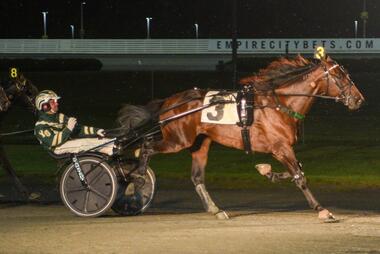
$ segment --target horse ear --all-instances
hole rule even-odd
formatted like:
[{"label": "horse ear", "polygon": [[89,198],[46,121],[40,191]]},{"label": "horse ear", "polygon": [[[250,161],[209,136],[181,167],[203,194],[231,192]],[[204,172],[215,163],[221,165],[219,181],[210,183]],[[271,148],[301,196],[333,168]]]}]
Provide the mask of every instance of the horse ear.
[{"label": "horse ear", "polygon": [[326,62],[333,62],[334,60],[328,55],[326,55]]}]

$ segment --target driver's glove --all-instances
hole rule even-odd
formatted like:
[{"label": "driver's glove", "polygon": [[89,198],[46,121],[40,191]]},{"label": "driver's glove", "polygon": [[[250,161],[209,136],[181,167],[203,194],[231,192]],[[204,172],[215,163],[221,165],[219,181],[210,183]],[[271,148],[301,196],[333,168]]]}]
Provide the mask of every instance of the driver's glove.
[{"label": "driver's glove", "polygon": [[103,138],[105,137],[105,130],[103,129],[99,129],[96,133],[98,137]]},{"label": "driver's glove", "polygon": [[71,131],[73,131],[74,128],[77,123],[77,119],[73,117],[71,117],[68,119],[67,128]]}]

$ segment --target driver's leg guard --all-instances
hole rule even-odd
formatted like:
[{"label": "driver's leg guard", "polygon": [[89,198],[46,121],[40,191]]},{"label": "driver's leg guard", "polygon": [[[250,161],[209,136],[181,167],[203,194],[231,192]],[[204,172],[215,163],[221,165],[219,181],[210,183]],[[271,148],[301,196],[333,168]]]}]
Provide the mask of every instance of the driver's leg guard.
[{"label": "driver's leg guard", "polygon": [[153,152],[152,148],[151,147],[151,141],[147,140],[142,144],[139,154],[139,165],[137,170],[139,174],[144,175],[145,175],[147,168],[149,162],[150,156]]},{"label": "driver's leg guard", "polygon": [[139,163],[138,170],[137,170],[139,174],[143,175],[146,173],[148,162],[149,164],[149,158],[150,160],[149,154],[147,152],[141,151],[139,159]]}]

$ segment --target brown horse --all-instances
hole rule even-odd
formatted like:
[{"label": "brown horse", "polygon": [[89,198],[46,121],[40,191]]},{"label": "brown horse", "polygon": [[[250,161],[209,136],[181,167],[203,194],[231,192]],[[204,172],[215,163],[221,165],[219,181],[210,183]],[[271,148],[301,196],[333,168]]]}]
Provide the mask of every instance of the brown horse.
[{"label": "brown horse", "polygon": [[[6,82],[2,82],[0,88],[0,125],[7,114],[8,109],[15,103],[19,102],[26,108],[34,114],[37,112],[34,105],[34,99],[38,92],[38,90],[29,79],[25,78],[25,76],[17,71],[15,68],[12,68],[15,75],[10,76]],[[31,200],[36,199],[41,195],[39,193],[31,192],[24,186],[18,177],[10,161],[9,160],[3,145],[3,143],[0,134],[0,165],[5,171],[13,180],[18,191],[25,197]]]},{"label": "brown horse", "polygon": [[[258,75],[242,79],[240,84],[253,85],[255,92],[254,124],[250,125],[251,149],[256,152],[269,153],[286,167],[287,172],[281,173],[273,173],[268,164],[261,165],[257,168],[261,174],[265,175],[272,181],[291,178],[304,194],[311,208],[319,212],[319,219],[334,220],[334,216],[326,209],[321,206],[308,188],[301,164],[297,160],[292,146],[297,142],[297,126],[300,121],[298,116],[307,114],[317,97],[328,98],[341,102],[351,110],[358,109],[363,102],[364,98],[343,68],[330,58],[316,62],[298,56],[293,59],[282,58],[273,62],[266,68],[260,71]],[[243,150],[244,146],[241,134],[241,127],[234,125],[226,125],[201,123],[201,112],[199,111],[160,125],[163,137],[161,141],[155,142],[151,145],[149,155],[157,153],[174,153],[186,148],[190,148],[192,159],[192,173],[191,178],[207,212],[213,213],[219,218],[228,218],[227,214],[216,206],[205,187],[205,168],[207,163],[210,144],[214,141],[225,146]],[[159,119],[162,120],[202,106],[206,91],[200,90],[193,90],[180,93],[164,100],[159,113]],[[128,105],[120,111],[120,121],[125,124],[128,113]],[[189,96],[196,99],[188,101]]]}]

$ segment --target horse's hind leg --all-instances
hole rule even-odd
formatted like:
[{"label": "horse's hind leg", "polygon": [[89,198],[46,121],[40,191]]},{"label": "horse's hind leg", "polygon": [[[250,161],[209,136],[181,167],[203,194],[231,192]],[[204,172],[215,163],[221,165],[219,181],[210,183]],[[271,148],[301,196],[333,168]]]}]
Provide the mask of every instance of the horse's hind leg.
[{"label": "horse's hind leg", "polygon": [[208,192],[205,185],[205,168],[207,163],[208,157],[208,153],[211,142],[211,139],[206,137],[202,137],[200,148],[195,151],[191,149],[192,161],[192,167],[191,178],[194,185],[196,191],[200,197],[204,207],[206,211],[211,213],[215,215],[219,219],[229,219],[228,215],[222,210],[221,210],[216,206]]},{"label": "horse's hind leg", "polygon": [[23,196],[28,197],[29,193],[25,186],[23,185],[17,176],[4,150],[2,145],[0,145],[0,164],[7,173],[12,179],[14,182],[17,189]]},{"label": "horse's hind leg", "polygon": [[322,207],[318,201],[317,201],[307,185],[307,181],[302,170],[301,164],[297,160],[294,153],[293,149],[289,146],[285,145],[278,145],[277,148],[273,152],[273,156],[278,160],[285,166],[286,166],[290,174],[291,174],[296,185],[304,194],[311,208],[319,212],[319,218],[324,220],[328,222],[335,220],[335,217],[326,209]]},{"label": "horse's hind leg", "polygon": [[[195,138],[189,140],[196,140],[191,144],[193,144],[189,149],[191,153],[192,157],[192,173],[191,178],[196,190],[202,201],[204,207],[206,211],[214,214],[217,218],[224,219],[228,219],[228,215],[224,211],[219,209],[215,204],[206,189],[205,184],[204,178],[205,174],[205,168],[207,163],[208,155],[209,148],[211,143],[211,139],[203,135],[199,135]],[[171,142],[171,141],[167,139],[162,139],[164,140],[154,143],[152,153],[148,156],[158,153],[170,153],[177,152],[187,145],[185,144],[179,145],[175,142]]]}]

